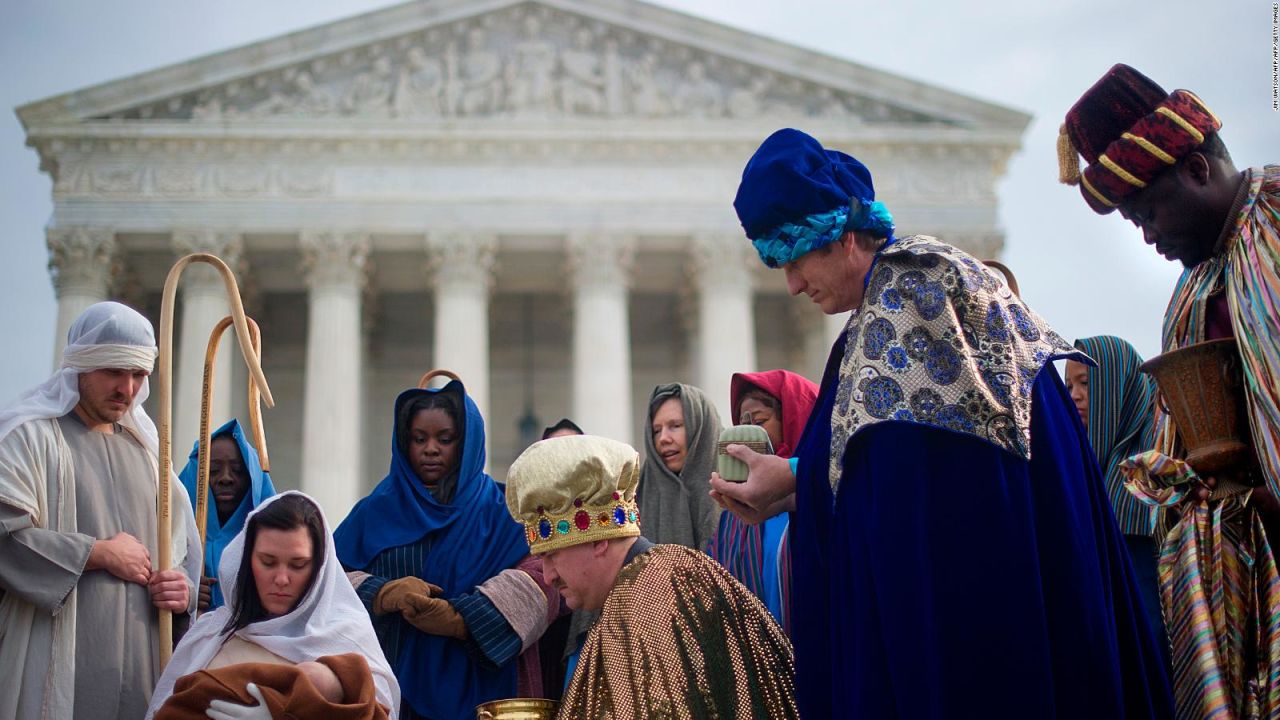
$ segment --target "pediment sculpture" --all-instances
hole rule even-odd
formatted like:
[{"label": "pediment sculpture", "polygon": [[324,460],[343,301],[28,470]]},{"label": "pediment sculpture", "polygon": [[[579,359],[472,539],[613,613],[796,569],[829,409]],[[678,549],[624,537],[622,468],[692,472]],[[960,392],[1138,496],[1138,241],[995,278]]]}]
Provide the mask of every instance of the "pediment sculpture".
[{"label": "pediment sculpture", "polygon": [[208,88],[108,116],[114,119],[148,118],[189,120],[194,122],[312,118],[338,118],[427,120],[488,117],[550,118],[567,116],[708,119],[747,119],[763,116],[817,117],[852,122],[909,124],[947,122],[883,102],[714,54],[704,50],[547,7],[524,5],[409,33],[401,37]]}]

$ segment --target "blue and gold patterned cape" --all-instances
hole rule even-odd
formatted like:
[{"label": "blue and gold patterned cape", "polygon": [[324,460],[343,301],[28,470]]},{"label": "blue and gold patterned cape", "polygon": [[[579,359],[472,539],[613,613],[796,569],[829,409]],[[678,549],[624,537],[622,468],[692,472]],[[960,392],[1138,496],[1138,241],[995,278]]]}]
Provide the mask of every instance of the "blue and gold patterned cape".
[{"label": "blue and gold patterned cape", "polygon": [[879,253],[861,307],[850,315],[832,422],[830,473],[833,492],[837,492],[844,449],[852,435],[878,422],[889,420],[914,422],[976,436],[1029,460],[1032,385],[1045,362],[1071,356],[1093,364],[1015,296],[996,271],[964,252],[927,236],[910,236],[897,240]]},{"label": "blue and gold patterned cape", "polygon": [[880,252],[865,282],[867,297],[828,357],[818,398],[797,450],[796,511],[791,515],[792,629],[797,665],[797,697],[802,717],[916,718],[981,716],[994,719],[1039,717],[1161,720],[1174,716],[1159,640],[1147,619],[1100,471],[1075,409],[1050,359],[1073,351],[977,260],[929,237],[900,238]]}]

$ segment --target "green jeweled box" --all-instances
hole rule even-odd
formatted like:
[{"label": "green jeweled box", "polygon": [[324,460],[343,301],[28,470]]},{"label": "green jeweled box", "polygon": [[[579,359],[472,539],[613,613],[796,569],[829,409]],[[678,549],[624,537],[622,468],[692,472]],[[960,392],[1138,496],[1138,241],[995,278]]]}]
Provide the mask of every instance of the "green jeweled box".
[{"label": "green jeweled box", "polygon": [[762,427],[755,425],[738,425],[725,428],[721,431],[717,445],[717,471],[722,479],[732,482],[746,482],[748,475],[748,468],[746,463],[728,454],[725,448],[731,444],[745,445],[757,453],[770,454],[774,452],[767,433]]}]

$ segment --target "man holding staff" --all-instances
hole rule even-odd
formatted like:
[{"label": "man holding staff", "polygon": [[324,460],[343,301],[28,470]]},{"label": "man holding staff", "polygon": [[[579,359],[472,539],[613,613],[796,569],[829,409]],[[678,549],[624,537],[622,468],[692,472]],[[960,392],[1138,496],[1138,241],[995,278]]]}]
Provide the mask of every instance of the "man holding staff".
[{"label": "man holding staff", "polygon": [[173,483],[172,515],[182,524],[173,534],[172,558],[181,567],[156,569],[157,431],[141,406],[148,394],[148,378],[158,354],[152,326],[143,316],[122,304],[107,302],[91,305],[71,326],[61,366],[52,377],[0,413],[0,669],[0,718],[138,718],[144,714],[159,671],[157,610],[189,611],[200,554],[190,503],[180,483]]}]

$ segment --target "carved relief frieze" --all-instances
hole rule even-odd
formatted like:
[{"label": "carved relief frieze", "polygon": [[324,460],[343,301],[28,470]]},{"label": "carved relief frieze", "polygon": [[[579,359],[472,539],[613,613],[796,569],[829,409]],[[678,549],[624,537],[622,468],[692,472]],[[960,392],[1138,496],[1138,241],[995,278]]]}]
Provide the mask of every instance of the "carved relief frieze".
[{"label": "carved relief frieze", "polygon": [[246,197],[264,194],[268,186],[270,174],[268,168],[260,166],[239,166],[231,165],[216,168],[214,174],[216,188],[226,195],[233,197]]},{"label": "carved relief frieze", "polygon": [[[443,132],[429,137],[408,137],[393,133],[355,139],[241,138],[211,142],[197,138],[167,139],[142,152],[140,142],[92,139],[77,143],[65,158],[54,156],[60,170],[54,188],[55,198],[267,199],[320,198],[346,194],[356,186],[360,193],[416,193],[422,189],[415,169],[439,162],[491,163],[498,164],[550,160],[558,162],[623,162],[631,160],[730,162],[736,165],[755,150],[755,138],[716,139],[623,137],[551,137],[539,139],[451,136]],[[943,144],[895,140],[842,145],[872,168],[878,194],[890,200],[909,197],[927,204],[995,203],[994,179],[999,177],[999,157],[1009,149],[1001,146]]]},{"label": "carved relief frieze", "polygon": [[172,196],[183,196],[194,195],[200,190],[202,175],[201,169],[197,166],[185,165],[157,166],[152,169],[154,189],[158,194]]},{"label": "carved relief frieze", "polygon": [[109,163],[95,166],[91,171],[90,188],[95,193],[109,195],[138,194],[142,191],[144,169],[142,165]]},{"label": "carved relief frieze", "polygon": [[239,198],[263,197],[296,198],[322,197],[332,193],[334,172],[331,167],[314,165],[296,165],[283,162],[266,165],[248,165],[238,162],[228,164],[160,163],[149,166],[145,163],[122,165],[113,163],[102,165],[78,162],[65,163],[55,185],[54,194],[56,198],[87,197]]},{"label": "carved relief frieze", "polygon": [[78,191],[83,192],[86,188],[87,183],[85,167],[81,162],[63,162],[58,164],[58,172],[54,175],[53,184],[53,194],[56,199],[74,194]]},{"label": "carved relief frieze", "polygon": [[295,197],[314,197],[327,195],[332,193],[333,185],[333,172],[330,168],[304,167],[282,167],[279,171],[279,187],[284,195]]},{"label": "carved relief frieze", "polygon": [[406,34],[389,42],[380,42],[122,111],[105,119],[186,120],[198,123],[279,121],[299,118],[424,121],[453,118],[494,117],[618,117],[704,119],[772,117],[811,117],[855,122],[909,124],[940,122],[934,118],[878,100],[795,77],[781,77],[767,69],[717,55],[698,48],[536,4],[527,4]]}]

